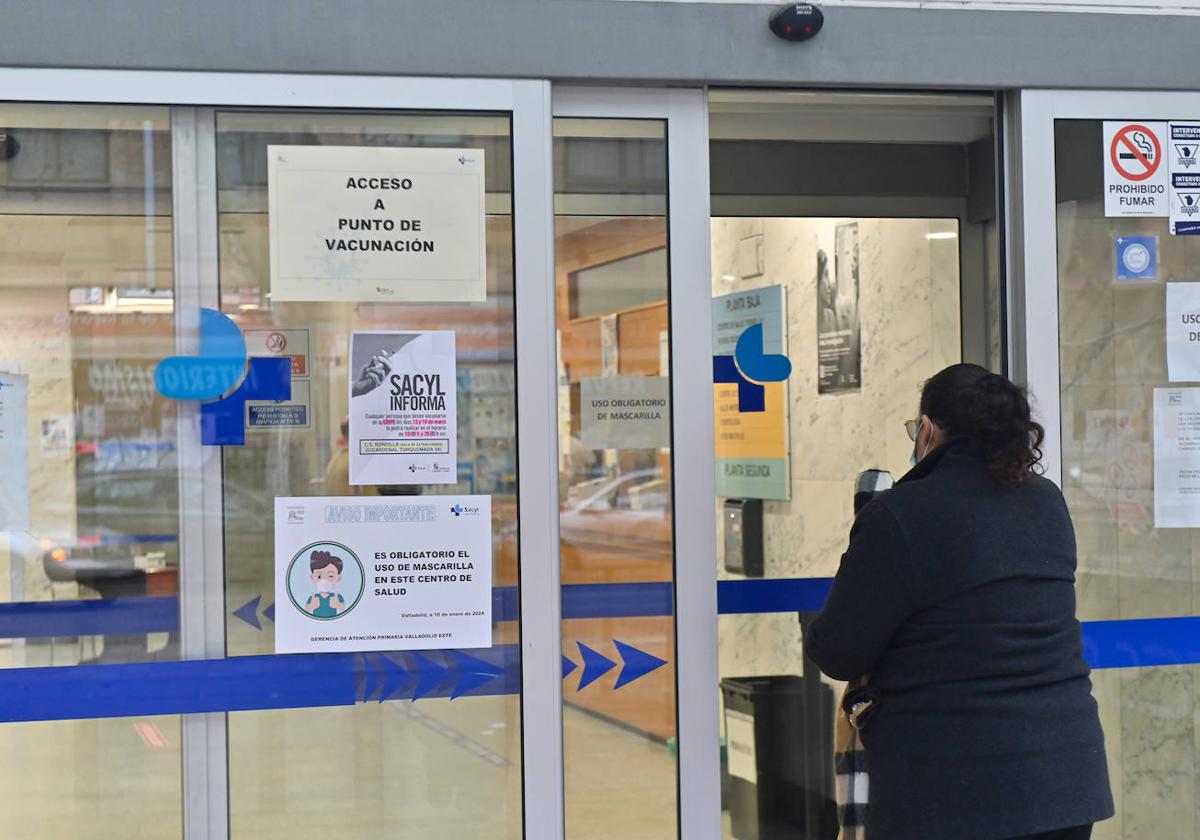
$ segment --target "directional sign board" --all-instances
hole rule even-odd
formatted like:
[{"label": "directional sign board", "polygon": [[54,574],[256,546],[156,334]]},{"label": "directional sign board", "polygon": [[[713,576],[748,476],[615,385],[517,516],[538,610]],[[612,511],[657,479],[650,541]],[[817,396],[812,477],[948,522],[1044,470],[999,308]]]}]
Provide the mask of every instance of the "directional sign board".
[{"label": "directional sign board", "polygon": [[1105,122],[1103,127],[1105,162],[1105,216],[1163,217],[1168,215],[1168,167],[1162,164],[1166,153],[1166,124],[1159,122]]}]

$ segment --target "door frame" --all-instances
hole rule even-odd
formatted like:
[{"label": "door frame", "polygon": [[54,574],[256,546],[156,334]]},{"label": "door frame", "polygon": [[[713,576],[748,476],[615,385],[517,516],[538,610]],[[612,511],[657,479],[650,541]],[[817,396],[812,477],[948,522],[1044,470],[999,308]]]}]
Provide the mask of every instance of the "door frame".
[{"label": "door frame", "polygon": [[[0,67],[2,99],[15,102],[154,105],[172,108],[173,188],[175,275],[179,307],[211,305],[217,300],[214,107],[244,107],[506,112],[512,115],[514,257],[518,426],[520,599],[521,614],[523,819],[526,837],[559,838],[563,836],[560,625],[558,564],[544,559],[558,556],[558,476],[556,447],[545,445],[557,435],[554,310],[553,185],[549,81],[527,80]],[[182,658],[217,658],[225,656],[224,560],[220,520],[206,514],[221,510],[220,457],[198,445],[198,427],[181,421],[181,480],[187,464],[192,481],[181,483],[180,561]],[[183,837],[189,840],[229,836],[226,714],[181,715]],[[185,314],[177,319],[177,349],[183,354],[196,348],[196,330]]]},{"label": "door frame", "polygon": [[667,128],[669,297],[672,451],[675,637],[678,759],[677,796],[679,836],[691,840],[721,840],[720,784],[715,483],[710,453],[714,452],[711,359],[711,282],[709,166],[707,89],[703,88],[604,88],[554,84],[553,117],[662,120]]},{"label": "door frame", "polygon": [[1008,111],[1012,118],[1006,132],[1013,140],[1007,149],[1009,180],[1009,221],[1010,330],[1014,378],[1027,383],[1034,399],[1034,408],[1046,431],[1042,462],[1049,478],[1062,485],[1062,417],[1059,345],[1060,341],[1054,123],[1060,119],[1113,120],[1133,119],[1165,121],[1200,112],[1200,94],[1177,92],[1087,91],[1072,90],[1024,90],[1011,93]]}]

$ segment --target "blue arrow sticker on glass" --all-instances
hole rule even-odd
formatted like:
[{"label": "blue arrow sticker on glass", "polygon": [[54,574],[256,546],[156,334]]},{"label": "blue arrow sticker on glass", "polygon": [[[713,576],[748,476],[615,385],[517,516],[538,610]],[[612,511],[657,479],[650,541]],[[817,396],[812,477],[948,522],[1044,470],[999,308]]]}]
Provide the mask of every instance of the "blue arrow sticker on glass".
[{"label": "blue arrow sticker on glass", "polygon": [[614,690],[634,681],[667,664],[665,660],[618,641],[614,639],[614,644],[617,648],[623,663],[623,667],[614,686]]},{"label": "blue arrow sticker on glass", "polygon": [[583,671],[576,691],[583,689],[615,667],[616,663],[582,643],[577,641],[577,646],[583,659]]}]

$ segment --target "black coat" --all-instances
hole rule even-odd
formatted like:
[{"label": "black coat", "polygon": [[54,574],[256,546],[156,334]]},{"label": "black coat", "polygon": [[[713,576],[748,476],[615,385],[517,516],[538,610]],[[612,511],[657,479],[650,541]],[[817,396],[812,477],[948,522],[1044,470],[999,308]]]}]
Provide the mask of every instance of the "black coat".
[{"label": "black coat", "polygon": [[858,515],[827,604],[804,640],[808,656],[831,678],[848,680],[868,673],[882,700],[863,733],[869,776],[868,840],[998,840],[1100,821],[1114,814],[1102,735],[1075,613],[1076,548],[1073,527],[1061,492],[1040,476],[1016,488],[992,480],[976,446],[965,438],[946,442]]}]

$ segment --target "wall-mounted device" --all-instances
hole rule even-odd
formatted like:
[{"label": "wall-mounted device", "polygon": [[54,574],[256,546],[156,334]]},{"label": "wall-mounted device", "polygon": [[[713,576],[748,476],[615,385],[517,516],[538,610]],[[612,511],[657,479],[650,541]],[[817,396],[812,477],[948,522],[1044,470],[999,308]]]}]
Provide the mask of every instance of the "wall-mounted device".
[{"label": "wall-mounted device", "polygon": [[806,41],[816,36],[823,26],[824,19],[823,14],[817,6],[809,3],[787,3],[777,8],[769,17],[769,28],[777,36],[782,39],[795,42]]},{"label": "wall-mounted device", "polygon": [[4,129],[0,129],[0,161],[5,161],[10,160],[15,157],[20,149],[20,145],[14,135]]},{"label": "wall-mounted device", "polygon": [[724,530],[724,564],[726,571],[748,577],[762,577],[764,573],[763,524],[763,505],[760,499],[727,499],[724,504],[723,514]]}]

